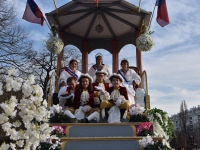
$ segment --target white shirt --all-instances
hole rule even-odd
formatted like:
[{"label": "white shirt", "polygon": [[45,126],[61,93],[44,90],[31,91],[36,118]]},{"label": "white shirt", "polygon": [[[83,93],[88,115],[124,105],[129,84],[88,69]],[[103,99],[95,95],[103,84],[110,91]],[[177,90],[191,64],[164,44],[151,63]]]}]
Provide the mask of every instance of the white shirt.
[{"label": "white shirt", "polygon": [[[67,79],[70,77],[74,77],[65,70],[63,70],[60,75],[59,80],[59,86],[64,80],[65,84],[66,86],[67,84]],[[75,73],[78,77],[79,78],[81,74],[81,72],[77,70],[76,69]],[[70,67],[69,69],[71,70]]]},{"label": "white shirt", "polygon": [[125,77],[128,82],[128,84],[132,85],[132,83],[134,80],[136,84],[139,85],[141,81],[141,79],[139,75],[132,69],[128,69],[128,70],[124,76],[124,73],[120,70],[122,75]]},{"label": "white shirt", "polygon": [[[106,82],[111,75],[111,73],[109,67],[110,66],[108,66],[104,64],[101,70],[99,70],[99,71],[104,70],[107,74],[106,78],[105,79]],[[88,74],[92,77],[94,82],[95,82],[96,76],[96,71],[98,70],[96,70],[93,68],[94,64],[89,70]]]}]

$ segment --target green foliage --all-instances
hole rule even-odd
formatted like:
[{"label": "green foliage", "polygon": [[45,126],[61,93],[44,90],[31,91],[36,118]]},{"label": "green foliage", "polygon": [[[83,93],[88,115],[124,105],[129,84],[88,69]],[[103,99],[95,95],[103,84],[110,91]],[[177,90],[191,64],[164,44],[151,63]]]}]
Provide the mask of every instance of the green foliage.
[{"label": "green foliage", "polygon": [[70,123],[70,118],[62,113],[55,113],[55,115],[50,117],[49,122],[50,123]]},{"label": "green foliage", "polygon": [[148,118],[147,117],[147,116],[139,114],[138,115],[134,115],[130,116],[129,122],[150,122]]},{"label": "green foliage", "polygon": [[154,135],[153,131],[147,129],[143,129],[143,130],[139,132],[138,136],[147,136],[148,135],[153,136]]},{"label": "green foliage", "polygon": [[[170,140],[172,139],[174,135],[173,132],[174,134],[174,128],[171,120],[168,116],[166,111],[165,113],[163,110],[155,108],[152,109],[148,110],[147,111],[147,112],[149,116],[155,118],[152,120],[155,120],[160,124],[164,131],[169,137],[169,141]],[[161,118],[157,115],[160,114]]]},{"label": "green foliage", "polygon": [[[53,148],[49,149],[53,144],[46,142],[41,142],[40,145],[35,149],[38,150],[52,150],[54,149]],[[60,145],[59,145],[53,150],[61,150],[62,150]]]},{"label": "green foliage", "polygon": [[144,148],[144,150],[167,150],[168,148],[166,146],[162,145],[164,144],[160,141],[157,142],[153,144],[155,145],[149,145]]}]

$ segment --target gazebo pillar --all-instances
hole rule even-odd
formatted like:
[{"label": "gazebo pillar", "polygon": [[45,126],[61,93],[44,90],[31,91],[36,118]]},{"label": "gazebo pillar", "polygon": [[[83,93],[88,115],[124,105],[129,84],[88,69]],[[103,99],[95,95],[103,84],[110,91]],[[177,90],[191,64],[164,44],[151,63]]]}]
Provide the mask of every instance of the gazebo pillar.
[{"label": "gazebo pillar", "polygon": [[[64,46],[63,49],[60,53],[61,54],[57,54],[57,68],[56,73],[59,78],[60,74],[60,69],[65,66],[63,66],[63,60],[64,62],[63,58],[64,52]],[[62,40],[64,43],[64,31],[63,30],[59,30],[58,33],[58,35]],[[57,93],[59,90],[58,79],[56,79],[56,85],[55,92]]]},{"label": "gazebo pillar", "polygon": [[82,73],[87,73],[88,71],[88,40],[84,39],[83,41],[82,39]]},{"label": "gazebo pillar", "polygon": [[[138,67],[140,74],[141,75],[143,71],[142,60],[142,52],[138,49],[136,47],[136,66]],[[140,36],[140,30],[136,30],[136,38]]]},{"label": "gazebo pillar", "polygon": [[113,39],[112,42],[112,55],[113,65],[112,63],[113,67],[112,65],[113,71],[113,73],[117,73],[119,67],[118,64],[118,58],[119,60],[118,53],[118,40],[117,39]]},{"label": "gazebo pillar", "polygon": [[[59,74],[60,68],[64,67],[63,64],[63,60],[64,62],[63,58],[64,52],[64,47],[60,54],[57,55],[57,72],[56,72],[59,77]],[[59,30],[58,35],[62,40],[64,43],[64,31],[63,30]]]}]

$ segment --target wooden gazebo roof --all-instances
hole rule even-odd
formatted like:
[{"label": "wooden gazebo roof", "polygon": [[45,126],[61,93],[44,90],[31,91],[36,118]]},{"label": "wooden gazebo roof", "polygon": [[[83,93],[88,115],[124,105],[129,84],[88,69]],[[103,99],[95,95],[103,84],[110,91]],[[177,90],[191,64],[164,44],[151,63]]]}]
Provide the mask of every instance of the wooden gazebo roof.
[{"label": "wooden gazebo roof", "polygon": [[[143,20],[148,24],[152,13],[146,11],[142,9],[138,13],[138,7],[124,0],[99,0],[98,7],[97,6],[95,0],[73,0],[68,3],[58,8],[58,15],[56,10],[46,14],[46,16],[50,25],[54,23],[58,24],[59,28],[65,32],[65,36],[64,41],[65,45],[71,44],[78,47],[81,51],[82,43],[83,38],[88,40],[88,54],[93,50],[98,48],[102,48],[107,50],[112,53],[112,43],[113,38],[118,40],[118,51],[127,44],[135,44],[135,40],[136,36],[135,32],[139,29]],[[95,31],[95,27],[100,23],[103,27],[103,32],[99,33]]]}]

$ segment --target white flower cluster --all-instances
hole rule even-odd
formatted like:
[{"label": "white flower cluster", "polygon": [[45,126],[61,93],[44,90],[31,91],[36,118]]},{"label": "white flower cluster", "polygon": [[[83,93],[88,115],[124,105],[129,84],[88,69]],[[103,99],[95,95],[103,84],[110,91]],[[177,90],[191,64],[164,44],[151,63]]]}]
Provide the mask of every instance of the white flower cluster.
[{"label": "white flower cluster", "polygon": [[145,147],[149,145],[153,145],[154,143],[154,142],[151,136],[147,135],[147,136],[142,138],[142,140],[139,140],[139,145],[143,147]]},{"label": "white flower cluster", "polygon": [[48,40],[47,40],[46,44],[49,51],[53,53],[59,54],[62,50],[64,46],[64,44],[60,38],[55,36],[52,36],[52,34]]},{"label": "white flower cluster", "polygon": [[52,105],[54,106],[50,107],[50,115],[53,116],[57,113],[63,113],[63,111],[62,107],[58,104],[56,105]]},{"label": "white flower cluster", "polygon": [[[6,136],[9,136],[10,140],[15,141],[8,144],[4,143],[0,146],[0,150],[6,150],[10,148],[13,150],[19,149],[28,150],[32,149],[33,150],[39,145],[40,141],[43,141],[50,137],[50,134],[52,130],[48,123],[48,118],[50,117],[50,113],[47,109],[47,101],[42,99],[43,93],[42,88],[38,85],[32,85],[35,83],[34,76],[29,76],[26,81],[20,78],[16,77],[15,78],[16,70],[14,69],[8,71],[8,75],[4,77],[5,87],[2,87],[3,83],[0,81],[0,95],[2,95],[5,90],[8,92],[13,91],[20,92],[24,93],[21,100],[17,100],[15,96],[11,96],[11,98],[7,100],[0,104],[0,106],[3,110],[3,113],[0,114],[0,126],[6,134]],[[11,123],[10,120],[14,120],[13,119],[17,121]],[[20,119],[15,119],[15,117],[20,117]],[[5,88],[4,90],[1,88]]]},{"label": "white flower cluster", "polygon": [[131,116],[134,115],[143,114],[145,110],[145,108],[140,106],[139,104],[134,104],[130,106],[129,113]]},{"label": "white flower cluster", "polygon": [[140,35],[136,40],[136,47],[142,51],[146,51],[144,52],[149,51],[150,51],[154,44],[153,38],[147,33],[144,33]]}]

